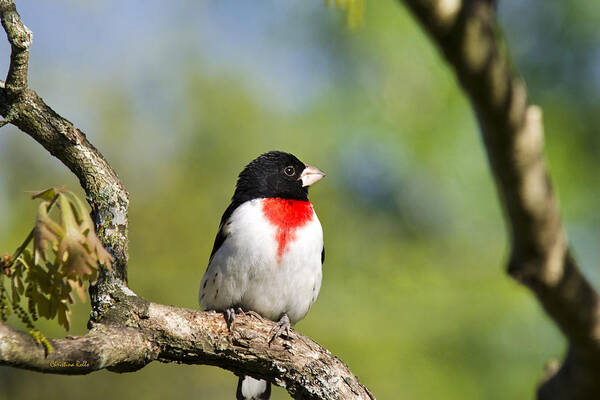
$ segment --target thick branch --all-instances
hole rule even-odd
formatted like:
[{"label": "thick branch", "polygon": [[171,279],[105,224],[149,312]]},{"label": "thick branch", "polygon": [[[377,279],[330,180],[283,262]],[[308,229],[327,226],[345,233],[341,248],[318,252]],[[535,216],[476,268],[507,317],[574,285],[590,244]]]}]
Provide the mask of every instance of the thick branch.
[{"label": "thick branch", "polygon": [[539,397],[545,399],[597,398],[600,388],[600,308],[598,295],[581,273],[568,250],[566,235],[560,217],[557,202],[550,183],[543,155],[543,128],[540,108],[528,104],[525,86],[511,68],[507,56],[500,47],[501,40],[492,2],[484,0],[449,1],[444,0],[404,0],[407,5],[429,33],[453,68],[475,111],[481,130],[490,163],[510,228],[512,246],[509,269],[511,275],[529,287],[569,340],[570,349],[561,371],[540,388]]},{"label": "thick branch", "polygon": [[50,340],[54,351],[46,356],[45,349],[34,342],[29,334],[15,330],[6,325],[0,324],[0,365],[4,365],[47,373],[79,375],[118,365],[125,369],[127,365],[137,365],[144,361],[144,354],[151,354],[152,348],[149,342],[146,342],[140,331],[134,328],[101,326],[91,330],[86,336]]},{"label": "thick branch", "polygon": [[0,364],[57,374],[85,374],[105,368],[118,372],[134,371],[153,361],[214,365],[241,374],[269,380],[273,383],[283,387],[296,399],[375,399],[341,360],[310,339],[292,331],[290,340],[277,339],[271,346],[268,342],[269,332],[273,325],[271,321],[258,321],[254,316],[238,316],[230,333],[222,314],[198,311],[150,303],[136,296],[121,295],[118,303],[105,314],[101,323],[95,324],[86,336],[51,340],[54,351],[46,357],[43,347],[35,344],[30,336],[0,324]]}]

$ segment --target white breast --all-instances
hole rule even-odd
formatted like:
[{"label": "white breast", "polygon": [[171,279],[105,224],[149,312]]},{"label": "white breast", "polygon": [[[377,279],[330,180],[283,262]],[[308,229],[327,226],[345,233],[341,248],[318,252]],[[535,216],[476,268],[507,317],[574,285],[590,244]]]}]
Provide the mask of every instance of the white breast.
[{"label": "white breast", "polygon": [[278,256],[278,245],[276,239],[276,228],[264,216],[262,210],[262,199],[255,199],[242,204],[232,214],[226,227],[227,238],[213,257],[202,279],[199,296],[201,308],[222,311],[230,307],[240,306],[245,309],[255,311],[264,317],[273,320],[278,320],[285,312],[293,324],[303,318],[319,293],[322,275],[321,268],[321,253],[323,246],[323,237],[321,225],[315,213],[310,221],[295,230],[294,240],[288,242],[282,255]]}]

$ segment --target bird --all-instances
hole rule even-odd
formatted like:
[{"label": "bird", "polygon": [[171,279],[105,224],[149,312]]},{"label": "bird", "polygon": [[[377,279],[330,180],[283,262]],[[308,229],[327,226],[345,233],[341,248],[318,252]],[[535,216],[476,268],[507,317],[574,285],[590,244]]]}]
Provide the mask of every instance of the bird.
[{"label": "bird", "polygon": [[[207,267],[200,284],[199,301],[201,309],[222,312],[230,330],[237,313],[251,313],[276,322],[270,333],[269,345],[285,332],[289,338],[290,327],[303,318],[317,298],[320,290],[322,278],[322,267],[325,257],[322,227],[312,204],[308,199],[308,188],[326,175],[321,170],[302,162],[292,154],[281,151],[269,151],[252,160],[239,174],[233,196],[221,219]],[[271,391],[271,383],[248,376],[239,376],[236,396],[237,400],[269,400]]]}]

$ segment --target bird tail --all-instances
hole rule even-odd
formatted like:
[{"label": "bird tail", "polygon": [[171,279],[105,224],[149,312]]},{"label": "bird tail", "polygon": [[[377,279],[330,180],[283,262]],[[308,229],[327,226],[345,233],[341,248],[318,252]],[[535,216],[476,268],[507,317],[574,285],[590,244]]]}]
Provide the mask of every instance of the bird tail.
[{"label": "bird tail", "polygon": [[236,395],[237,400],[269,400],[271,393],[271,383],[264,380],[258,380],[253,378],[249,376],[240,376],[238,382],[237,390]]}]

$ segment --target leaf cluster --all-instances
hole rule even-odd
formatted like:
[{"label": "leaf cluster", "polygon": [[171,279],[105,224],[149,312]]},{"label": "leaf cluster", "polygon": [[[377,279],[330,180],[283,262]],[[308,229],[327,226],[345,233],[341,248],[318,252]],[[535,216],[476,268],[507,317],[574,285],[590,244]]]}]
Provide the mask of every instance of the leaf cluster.
[{"label": "leaf cluster", "polygon": [[[31,197],[43,200],[39,206],[34,231],[34,246],[35,264],[38,265],[42,259],[45,263],[50,259],[54,259],[54,263],[63,275],[76,284],[85,279],[94,282],[97,276],[97,263],[99,262],[110,268],[112,259],[110,255],[104,248],[94,231],[94,225],[84,204],[74,193],[51,188],[47,190],[35,193]],[[49,215],[49,208],[55,201],[60,211],[60,223],[53,220]]]},{"label": "leaf cluster", "polygon": [[[83,202],[74,194],[59,188],[52,188],[33,193],[32,198],[42,200],[38,208],[35,226],[28,238],[17,250],[14,256],[4,260],[4,273],[0,273],[0,321],[5,322],[12,311],[23,323],[37,342],[42,344],[51,352],[51,346],[42,334],[32,324],[40,317],[51,320],[57,318],[59,324],[69,331],[70,326],[70,304],[75,303],[75,293],[83,303],[86,298],[85,282],[96,282],[99,262],[110,269],[112,258],[102,245],[94,231],[93,223]],[[55,203],[58,208],[58,218],[50,217],[50,210]],[[10,284],[10,297],[4,284],[5,276]],[[33,249],[28,247],[33,237]],[[22,301],[27,303],[26,309],[21,306]]]}]

